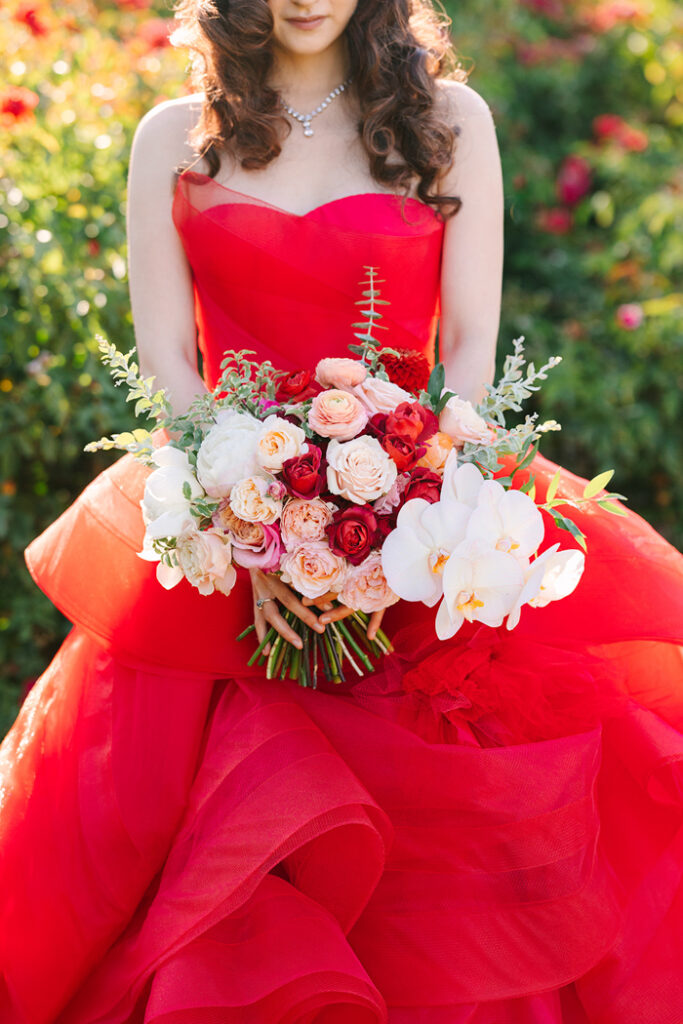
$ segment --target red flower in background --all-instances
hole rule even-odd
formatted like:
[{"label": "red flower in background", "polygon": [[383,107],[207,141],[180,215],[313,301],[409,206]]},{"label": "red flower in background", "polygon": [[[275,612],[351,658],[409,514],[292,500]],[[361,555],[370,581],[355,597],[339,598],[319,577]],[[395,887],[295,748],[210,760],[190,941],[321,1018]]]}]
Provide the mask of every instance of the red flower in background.
[{"label": "red flower in background", "polygon": [[644,313],[642,307],[636,303],[627,303],[619,306],[616,312],[616,320],[619,326],[628,330],[635,330],[644,322]]},{"label": "red flower in background", "polygon": [[553,19],[558,20],[562,19],[565,13],[564,6],[562,0],[522,0],[522,5],[534,11],[534,12]]},{"label": "red flower in background", "polygon": [[38,104],[40,98],[38,94],[27,88],[20,86],[7,86],[0,94],[0,120],[6,123],[25,121],[33,118],[35,108]]},{"label": "red flower in background", "polygon": [[393,355],[389,353],[382,353],[382,362],[390,380],[397,385],[414,394],[418,394],[422,390],[426,389],[430,374],[430,366],[427,357],[422,353],[412,349],[402,348],[395,348],[399,355]]},{"label": "red flower in background", "polygon": [[536,225],[542,230],[552,234],[566,234],[573,228],[573,217],[571,211],[561,207],[554,207],[550,208],[544,208],[537,212]]},{"label": "red flower in background", "polygon": [[169,34],[173,27],[173,23],[172,19],[158,18],[154,18],[144,22],[140,27],[138,34],[139,38],[147,45],[148,50],[156,49],[165,47],[169,45]]},{"label": "red flower in background", "polygon": [[649,140],[646,133],[630,125],[619,115],[608,113],[594,117],[592,126],[595,137],[600,141],[611,141],[625,149],[632,151],[643,151],[649,146]]},{"label": "red flower in background", "polygon": [[591,168],[587,161],[578,155],[570,155],[562,162],[556,181],[556,194],[559,200],[569,205],[575,204],[589,192],[591,187]]},{"label": "red flower in background", "polygon": [[640,4],[629,0],[608,0],[587,11],[587,20],[593,30],[599,33],[603,33],[608,31],[618,24],[637,21],[646,15]]},{"label": "red flower in background", "polygon": [[126,10],[144,10],[149,9],[152,5],[153,0],[115,0],[116,5],[121,9]]},{"label": "red flower in background", "polygon": [[14,13],[13,18],[17,22],[25,24],[34,36],[43,36],[48,34],[48,28],[40,19],[37,5],[30,3],[22,3]]}]

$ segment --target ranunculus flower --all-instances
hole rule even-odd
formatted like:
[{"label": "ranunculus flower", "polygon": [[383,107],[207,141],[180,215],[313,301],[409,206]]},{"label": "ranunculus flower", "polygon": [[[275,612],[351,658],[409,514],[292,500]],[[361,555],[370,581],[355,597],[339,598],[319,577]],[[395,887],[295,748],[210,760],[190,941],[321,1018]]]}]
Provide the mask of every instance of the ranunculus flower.
[{"label": "ranunculus flower", "polygon": [[442,576],[448,559],[456,546],[463,540],[472,509],[454,502],[447,504],[440,502],[431,504],[423,499],[414,499],[405,503],[398,514],[396,529],[388,535],[382,548],[382,564],[389,586],[400,597],[410,601],[419,601],[430,607],[438,602],[443,592]]},{"label": "ranunculus flower", "polygon": [[342,589],[347,569],[345,560],[331,551],[328,544],[323,541],[303,542],[293,551],[282,556],[281,562],[282,578],[284,582],[291,584],[298,593],[313,599],[330,592],[337,593]]},{"label": "ranunculus flower", "polygon": [[246,568],[258,568],[265,572],[270,572],[278,568],[282,547],[277,527],[260,523],[252,523],[238,518],[232,510],[228,499],[223,499],[212,518],[213,525],[227,535],[232,543],[232,556],[235,563]]},{"label": "ranunculus flower", "polygon": [[399,435],[387,433],[379,440],[382,447],[395,463],[399,472],[404,472],[412,468],[425,451],[425,445],[416,446],[415,442]]},{"label": "ranunculus flower", "polygon": [[442,473],[444,469],[448,456],[453,449],[454,443],[450,436],[440,431],[433,435],[425,442],[426,450],[423,456],[417,464],[418,467],[425,468],[437,473]]},{"label": "ranunculus flower", "polygon": [[231,509],[240,519],[254,523],[272,524],[279,518],[282,511],[282,502],[270,496],[269,490],[273,480],[262,476],[252,476],[240,480],[232,487],[229,499]]},{"label": "ranunculus flower", "polygon": [[523,566],[513,555],[493,549],[478,540],[465,540],[454,549],[444,566],[443,575],[443,598],[436,617],[436,631],[439,639],[444,640],[454,636],[465,621],[477,621],[492,627],[498,627],[514,606],[523,589],[525,580]]},{"label": "ranunculus flower", "polygon": [[616,319],[618,324],[623,328],[629,330],[637,329],[644,322],[644,313],[642,307],[636,303],[626,303],[620,305],[616,312]]},{"label": "ranunculus flower", "polygon": [[368,556],[376,539],[378,526],[376,516],[366,504],[365,506],[353,506],[336,512],[327,528],[327,534],[330,547],[333,552],[344,557],[353,565],[358,565]]},{"label": "ranunculus flower", "polygon": [[575,154],[571,154],[565,158],[560,167],[555,185],[557,197],[560,201],[573,206],[591,190],[591,167],[585,159]]},{"label": "ranunculus flower", "polygon": [[367,413],[357,398],[345,391],[334,389],[322,392],[314,398],[308,415],[308,424],[313,431],[323,437],[344,441],[353,438],[362,431],[367,421]]},{"label": "ranunculus flower", "polygon": [[329,490],[334,494],[338,494],[353,503],[362,504],[376,500],[390,490],[397,476],[396,465],[383,449],[377,439],[364,435],[342,444],[334,440],[329,443],[327,451],[327,479]]},{"label": "ranunculus flower", "polygon": [[301,543],[321,540],[325,539],[326,529],[332,518],[332,512],[325,502],[317,498],[310,500],[295,498],[288,501],[283,508],[280,524],[281,537],[287,551],[292,551]]},{"label": "ranunculus flower", "polygon": [[367,377],[367,368],[361,361],[348,358],[325,358],[318,362],[316,369],[316,379],[323,388],[329,388],[345,390],[361,384]]},{"label": "ranunculus flower", "polygon": [[157,570],[157,580],[166,589],[171,589],[185,577],[204,596],[211,595],[215,589],[226,595],[230,593],[236,581],[236,572],[231,563],[231,545],[229,539],[213,527],[204,531],[192,530],[178,537],[177,545],[172,554],[174,565],[169,566],[160,560]]},{"label": "ranunculus flower", "polygon": [[322,451],[319,447],[309,444],[307,452],[295,458],[289,459],[284,462],[282,470],[282,478],[291,494],[295,497],[310,499],[319,495],[325,484],[325,478],[322,466]]},{"label": "ranunculus flower", "polygon": [[[146,479],[143,498],[140,503],[146,528],[146,541],[168,537],[175,537],[195,527],[195,520],[190,511],[190,501],[205,495],[185,452],[170,445],[164,445],[154,452],[153,459],[157,467]],[[190,500],[185,496],[184,491],[185,487],[189,487]]]},{"label": "ranunculus flower", "polygon": [[385,430],[387,434],[396,434],[414,442],[422,442],[437,432],[439,428],[439,421],[433,411],[427,408],[418,402],[403,402],[387,415]]},{"label": "ranunculus flower", "polygon": [[490,442],[493,432],[490,426],[475,410],[471,403],[455,395],[449,399],[439,418],[439,430],[451,437],[457,447],[462,447],[465,443],[484,444]]},{"label": "ranunculus flower", "polygon": [[406,501],[418,498],[422,499],[429,503],[434,503],[440,501],[442,486],[442,481],[440,475],[431,470],[421,467],[416,467],[411,471],[409,480],[404,492],[404,497]]},{"label": "ranunculus flower", "polygon": [[403,389],[390,381],[385,381],[375,377],[368,377],[365,381],[352,389],[354,394],[360,401],[367,412],[368,416],[373,416],[378,413],[388,414],[403,402],[413,402],[413,396]]},{"label": "ranunculus flower", "polygon": [[301,454],[306,448],[306,436],[302,428],[277,415],[271,415],[264,420],[257,442],[256,458],[260,466],[268,472],[279,472],[282,468],[284,462]]},{"label": "ranunculus flower", "polygon": [[508,615],[506,625],[509,630],[515,628],[519,621],[522,607],[527,604],[533,607],[543,607],[551,602],[565,598],[574,591],[583,574],[585,566],[585,554],[577,549],[559,549],[559,544],[555,544],[528,565],[525,571],[525,585],[517,601]]},{"label": "ranunculus flower", "polygon": [[383,571],[381,551],[373,551],[360,565],[348,568],[344,585],[338,596],[341,603],[354,610],[364,612],[368,614],[382,610],[396,603],[400,599],[390,588]]},{"label": "ranunculus flower", "polygon": [[280,402],[285,402],[293,400],[301,401],[305,399],[312,390],[313,375],[311,371],[307,370],[301,370],[286,374],[278,379],[276,395]]},{"label": "ranunculus flower", "polygon": [[415,395],[426,389],[428,384],[430,373],[430,366],[427,357],[422,353],[412,349],[396,348],[398,355],[383,352],[381,357],[384,368],[391,382]]},{"label": "ranunculus flower", "polygon": [[220,410],[216,416],[216,423],[206,435],[199,449],[197,460],[197,476],[205,490],[212,498],[221,498],[229,495],[234,484],[240,480],[258,473],[260,468],[256,458],[256,446],[262,427],[261,421],[247,413],[241,413],[233,409]]}]

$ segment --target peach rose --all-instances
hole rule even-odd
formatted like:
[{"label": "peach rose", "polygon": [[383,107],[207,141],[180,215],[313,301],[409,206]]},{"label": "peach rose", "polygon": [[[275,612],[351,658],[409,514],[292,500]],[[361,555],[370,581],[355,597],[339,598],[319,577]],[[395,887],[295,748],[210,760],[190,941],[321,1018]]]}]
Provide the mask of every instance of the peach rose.
[{"label": "peach rose", "polygon": [[367,423],[367,414],[359,401],[353,395],[338,389],[333,389],[322,392],[314,398],[308,416],[308,422],[311,429],[321,436],[346,441],[360,433]]},{"label": "peach rose", "polygon": [[347,568],[345,560],[333,553],[325,541],[311,541],[300,544],[294,551],[286,553],[281,560],[282,580],[290,585],[299,593],[310,598],[320,597],[330,591],[337,593],[343,586]]},{"label": "peach rose", "polygon": [[437,432],[425,442],[427,449],[423,457],[417,462],[417,466],[426,468],[439,473],[443,473],[446,460],[454,445],[453,439],[448,435],[442,432]]},{"label": "peach rose", "polygon": [[257,440],[256,453],[256,459],[259,465],[268,472],[277,472],[281,470],[284,462],[288,459],[296,457],[307,449],[305,433],[300,427],[276,415],[271,415],[264,420],[263,427]]},{"label": "peach rose", "polygon": [[351,388],[362,383],[366,378],[367,370],[364,364],[358,360],[347,358],[326,358],[317,363],[315,378],[323,388],[333,388],[344,389]]},{"label": "peach rose", "polygon": [[350,566],[347,572],[343,588],[338,596],[339,601],[354,610],[369,613],[381,610],[399,601],[399,597],[392,591],[387,582],[382,566],[381,551],[373,551],[361,564],[355,567]]},{"label": "peach rose", "polygon": [[362,504],[376,500],[391,490],[397,476],[397,466],[384,450],[376,438],[364,435],[342,444],[335,440],[329,443],[327,451],[328,466],[327,471],[328,487],[333,494],[338,494],[353,503]]},{"label": "peach rose", "polygon": [[188,531],[177,539],[177,545],[171,555],[173,565],[168,565],[162,560],[157,567],[157,580],[166,589],[171,589],[184,577],[206,597],[216,590],[228,595],[236,582],[236,572],[231,563],[231,545],[229,540],[213,527],[204,531],[194,530]]},{"label": "peach rose", "polygon": [[282,509],[282,502],[271,496],[269,491],[274,481],[272,477],[251,476],[238,481],[232,488],[229,499],[230,507],[234,513],[239,519],[254,523],[272,524],[280,517]]},{"label": "peach rose", "polygon": [[470,402],[455,395],[451,397],[442,411],[439,418],[440,431],[448,435],[454,441],[456,448],[461,448],[465,443],[488,444],[495,436],[494,431],[476,411]]},{"label": "peach rose", "polygon": [[306,500],[295,498],[286,503],[282,513],[280,527],[282,541],[287,551],[293,551],[300,543],[322,540],[325,536],[326,527],[332,521],[332,512],[326,503],[319,499]]},{"label": "peach rose", "polygon": [[390,381],[386,381],[373,377],[369,377],[361,384],[353,388],[352,392],[360,401],[370,417],[378,413],[387,414],[394,411],[398,405],[404,402],[414,402],[414,396]]}]

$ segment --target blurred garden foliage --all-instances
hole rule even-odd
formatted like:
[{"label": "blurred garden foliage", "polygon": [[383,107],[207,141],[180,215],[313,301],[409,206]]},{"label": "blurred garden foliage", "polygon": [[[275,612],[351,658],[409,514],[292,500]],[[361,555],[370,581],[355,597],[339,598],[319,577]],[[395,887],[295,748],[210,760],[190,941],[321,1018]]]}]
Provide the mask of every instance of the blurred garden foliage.
[{"label": "blurred garden foliage", "polygon": [[[558,352],[565,360],[540,393],[539,412],[564,424],[564,432],[548,436],[543,453],[585,477],[613,465],[617,489],[670,540],[680,545],[683,501],[678,444],[683,408],[682,334],[683,176],[676,138],[683,123],[683,14],[671,0],[584,0],[460,0],[451,6],[454,40],[473,87],[487,99],[496,122],[505,176],[506,220],[505,288],[500,339],[501,356],[520,333],[536,363]],[[97,359],[96,331],[126,351],[134,342],[126,279],[125,206],[127,162],[138,119],[157,102],[186,93],[187,55],[168,46],[169,5],[148,0],[16,2],[0,7],[0,330],[0,665],[0,736],[13,718],[28,684],[42,671],[69,625],[33,585],[23,564],[22,550],[112,458],[83,454],[84,443],[129,424],[131,413]]]}]

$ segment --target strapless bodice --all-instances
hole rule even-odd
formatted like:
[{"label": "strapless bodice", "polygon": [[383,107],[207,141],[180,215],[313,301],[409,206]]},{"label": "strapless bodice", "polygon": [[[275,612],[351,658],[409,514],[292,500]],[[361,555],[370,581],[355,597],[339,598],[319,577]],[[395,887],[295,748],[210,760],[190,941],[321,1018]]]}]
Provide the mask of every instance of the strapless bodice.
[{"label": "strapless bodice", "polygon": [[208,385],[215,384],[225,350],[247,348],[283,369],[311,368],[323,356],[348,355],[347,344],[353,340],[353,322],[360,318],[357,306],[366,266],[378,267],[380,296],[390,304],[382,307],[381,344],[418,349],[432,361],[439,310],[441,258],[444,224],[433,209],[417,199],[377,192],[345,196],[298,215],[224,186],[198,171],[186,170],[178,177],[173,204],[173,219],[192,269],[198,339]]}]

